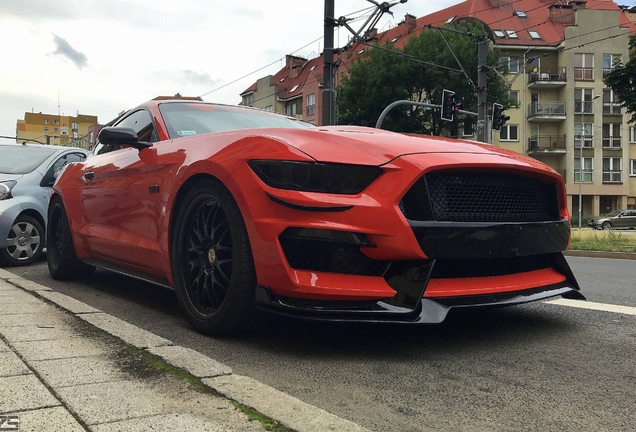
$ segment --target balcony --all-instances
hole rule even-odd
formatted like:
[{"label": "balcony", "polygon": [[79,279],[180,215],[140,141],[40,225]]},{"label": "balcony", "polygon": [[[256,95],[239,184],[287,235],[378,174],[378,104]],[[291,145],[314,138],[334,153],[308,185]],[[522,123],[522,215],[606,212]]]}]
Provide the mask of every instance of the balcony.
[{"label": "balcony", "polygon": [[537,88],[552,88],[566,86],[567,80],[566,67],[553,69],[543,69],[536,71],[528,72],[528,87]]},{"label": "balcony", "polygon": [[557,136],[545,135],[537,135],[535,136],[531,136],[528,140],[528,154],[535,153],[566,153],[566,135]]},{"label": "balcony", "polygon": [[621,138],[619,137],[603,137],[602,149],[607,150],[620,150],[622,149],[621,144]]},{"label": "balcony", "polygon": [[592,67],[575,67],[574,70],[574,79],[578,81],[593,81],[594,79],[594,68]]},{"label": "balcony", "polygon": [[565,102],[546,102],[542,103],[534,102],[528,105],[528,121],[562,121],[566,119],[566,106]]}]

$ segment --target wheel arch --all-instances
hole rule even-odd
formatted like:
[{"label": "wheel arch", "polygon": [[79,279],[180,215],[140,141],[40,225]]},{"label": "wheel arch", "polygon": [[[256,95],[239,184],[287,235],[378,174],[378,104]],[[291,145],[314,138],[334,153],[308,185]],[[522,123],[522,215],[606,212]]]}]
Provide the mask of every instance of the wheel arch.
[{"label": "wheel arch", "polygon": [[25,215],[23,216],[28,216],[38,221],[43,228],[44,230],[44,234],[46,233],[47,225],[46,227],[46,222],[47,222],[44,217],[40,214],[40,212],[36,210],[31,208],[28,208],[24,210],[17,216],[19,217]]}]

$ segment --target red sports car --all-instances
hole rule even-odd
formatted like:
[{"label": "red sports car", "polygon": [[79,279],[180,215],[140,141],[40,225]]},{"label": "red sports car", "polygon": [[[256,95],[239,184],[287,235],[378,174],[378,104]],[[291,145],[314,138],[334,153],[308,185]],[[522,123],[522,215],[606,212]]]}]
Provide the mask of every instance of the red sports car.
[{"label": "red sports car", "polygon": [[568,246],[570,229],[563,178],[536,160],[488,145],[430,136],[411,136],[355,126],[316,127],[292,118],[251,108],[219,105],[189,100],[153,100],[126,113],[111,127],[102,128],[94,153],[84,162],[69,165],[54,185],[49,207],[48,266],[55,280],[88,276],[98,266],[174,288],[189,322],[199,331],[211,334],[229,334],[249,328],[258,308],[309,319],[441,323],[451,308],[516,304],[556,296],[584,299],[562,252]]}]

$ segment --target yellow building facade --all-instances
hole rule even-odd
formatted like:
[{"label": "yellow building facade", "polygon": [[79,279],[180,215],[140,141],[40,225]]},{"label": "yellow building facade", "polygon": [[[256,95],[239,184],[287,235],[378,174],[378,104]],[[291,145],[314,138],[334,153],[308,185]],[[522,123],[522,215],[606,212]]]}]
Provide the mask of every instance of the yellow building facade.
[{"label": "yellow building facade", "polygon": [[79,138],[88,134],[89,128],[98,122],[97,116],[79,114],[75,116],[69,116],[38,113],[30,113],[26,112],[23,120],[17,120],[16,131],[17,142],[22,143],[25,139],[52,145],[71,145]]}]

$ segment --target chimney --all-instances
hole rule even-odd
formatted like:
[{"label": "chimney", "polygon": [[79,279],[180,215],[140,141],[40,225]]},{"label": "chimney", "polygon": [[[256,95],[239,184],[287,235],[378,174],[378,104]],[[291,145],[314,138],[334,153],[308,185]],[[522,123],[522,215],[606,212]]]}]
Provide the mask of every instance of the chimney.
[{"label": "chimney", "polygon": [[575,24],[574,10],[572,4],[564,5],[554,3],[548,7],[549,9],[549,16],[551,21],[557,23]]},{"label": "chimney", "polygon": [[407,35],[413,32],[417,25],[416,20],[417,20],[415,16],[408,14],[405,15],[405,20],[404,20],[406,27],[406,35]]},{"label": "chimney", "polygon": [[588,3],[584,0],[573,0],[568,3],[568,4],[572,6],[574,10],[582,9],[586,9],[586,3]]},{"label": "chimney", "polygon": [[301,72],[301,68],[307,61],[307,59],[290,55],[286,55],[286,68],[288,71],[290,79],[296,78]]}]

